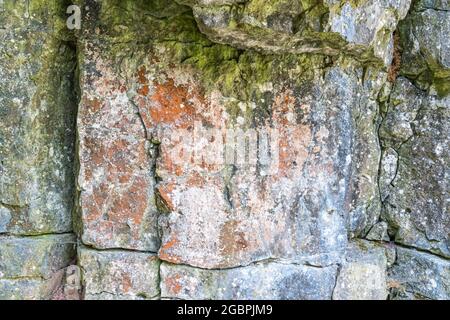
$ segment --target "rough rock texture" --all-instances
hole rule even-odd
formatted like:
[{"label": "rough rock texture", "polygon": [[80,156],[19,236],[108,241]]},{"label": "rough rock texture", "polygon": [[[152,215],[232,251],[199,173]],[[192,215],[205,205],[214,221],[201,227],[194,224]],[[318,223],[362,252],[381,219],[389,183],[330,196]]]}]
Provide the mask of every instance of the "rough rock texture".
[{"label": "rough rock texture", "polygon": [[33,237],[18,238],[14,237],[0,237],[0,278],[14,278],[27,277],[48,278],[55,272],[67,266],[74,256],[76,245],[76,239],[74,235],[70,234],[64,235],[48,235]]},{"label": "rough rock texture", "polygon": [[66,11],[63,1],[51,1],[45,6],[39,1],[22,2],[5,0],[0,7],[0,76],[2,80],[0,86],[0,233],[23,234],[61,233],[72,231],[71,211],[73,206],[74,182],[73,161],[74,155],[76,100],[73,90],[73,76],[75,68],[75,51],[66,43],[65,24],[62,14]]},{"label": "rough rock texture", "polygon": [[402,69],[402,74],[413,80],[415,84],[424,90],[428,90],[433,93],[437,93],[442,96],[450,94],[450,43],[448,39],[448,35],[450,31],[450,2],[443,0],[416,0],[407,18],[400,24],[401,44],[404,50]]},{"label": "rough rock texture", "polygon": [[259,300],[272,299],[297,300],[327,300],[331,299],[337,272],[337,266],[333,266],[321,268],[301,265],[282,264],[274,262],[260,263],[245,267],[220,270],[207,270],[178,265],[169,264],[164,262],[161,266],[161,297],[175,299],[207,299],[224,300],[237,299],[250,300],[255,299]]},{"label": "rough rock texture", "polygon": [[66,28],[68,1],[0,1],[0,90],[0,299],[449,299],[450,222],[448,213],[449,77],[448,1],[432,0],[121,0],[75,0],[82,12],[81,31]]},{"label": "rough rock texture", "polygon": [[388,294],[386,272],[388,264],[389,249],[380,245],[376,245],[370,242],[358,240],[349,244],[345,254],[345,258],[340,267],[339,273],[333,295],[333,300],[385,300]]},{"label": "rough rock texture", "polygon": [[377,0],[369,1],[311,0],[285,0],[209,1],[176,0],[180,3],[184,3],[192,6],[194,15],[201,31],[208,35],[211,40],[222,43],[230,44],[240,47],[278,53],[282,52],[301,53],[310,52],[332,54],[337,54],[343,52],[354,54],[363,59],[378,59],[388,66],[392,60],[393,44],[392,32],[396,29],[398,21],[406,16],[412,0]]},{"label": "rough rock texture", "polygon": [[0,299],[39,299],[43,298],[48,299],[58,290],[61,285],[63,269],[71,263],[75,255],[76,247],[76,237],[71,234],[65,234],[63,235],[47,235],[21,238],[6,236],[0,236]]},{"label": "rough rock texture", "polygon": [[107,63],[103,62],[98,49],[86,41],[82,45],[84,49],[80,66],[81,101],[78,114],[79,150],[80,167],[78,185],[80,192],[79,198],[82,223],[82,239],[85,244],[100,248],[120,248],[156,251],[159,245],[157,234],[157,213],[154,197],[154,160],[151,154],[152,146],[146,138],[146,132],[136,108],[127,96],[127,90],[123,80],[109,76]]},{"label": "rough rock texture", "polygon": [[45,283],[41,280],[24,279],[10,280],[6,279],[4,280],[0,280],[0,300],[36,300],[47,299],[49,295]]},{"label": "rough rock texture", "polygon": [[397,248],[397,260],[395,264],[392,268],[389,273],[390,286],[394,288],[391,298],[400,299],[431,299],[446,300],[450,299],[450,261],[426,253],[404,248]]},{"label": "rough rock texture", "polygon": [[424,1],[418,0],[413,2],[410,13],[400,26],[400,41],[403,52],[400,73],[408,78],[402,77],[398,78],[388,99],[382,106],[384,120],[380,129],[380,135],[383,152],[381,164],[379,185],[383,203],[382,219],[388,223],[388,233],[395,242],[409,248],[398,247],[397,260],[390,273],[391,297],[397,299],[450,299],[450,288],[448,284],[448,266],[450,254],[450,216],[448,211],[449,151],[449,64],[448,53],[449,5],[447,1]]},{"label": "rough rock texture", "polygon": [[[81,85],[82,94],[78,122],[80,137],[80,202],[83,225],[83,242],[101,248],[119,247],[152,251],[157,245],[156,241],[145,244],[156,226],[152,173],[157,175],[156,202],[161,213],[162,243],[158,254],[162,260],[205,268],[235,267],[270,258],[323,266],[337,262],[346,245],[348,235],[362,234],[377,220],[379,211],[377,179],[379,152],[375,123],[377,118],[377,94],[386,74],[366,71],[364,84],[362,70],[350,65],[343,59],[325,69],[325,58],[286,54],[275,59],[253,52],[243,54],[233,48],[212,44],[193,28],[183,35],[183,41],[193,43],[183,48],[162,40],[150,47],[134,47],[125,55],[119,42],[124,36],[84,31],[82,36]],[[118,8],[112,5],[97,8],[89,28],[98,28],[99,16]],[[221,69],[223,78],[215,83],[204,81],[204,73]],[[184,14],[184,23],[174,22],[173,28],[188,28],[189,14]],[[292,70],[289,79],[281,72],[286,68]],[[258,72],[264,72],[263,78],[251,79]],[[324,66],[323,72],[310,66]],[[263,154],[268,148],[272,155]],[[110,52],[120,52],[116,57]]]},{"label": "rough rock texture", "polygon": [[[376,179],[377,172],[360,170],[356,163],[377,163],[379,159],[376,135],[372,125],[377,113],[370,90],[376,90],[377,79],[367,83],[369,88],[357,86],[359,74],[336,67],[329,70],[319,79],[289,88],[285,83],[279,90],[276,86],[281,82],[275,75],[269,79],[274,98],[266,98],[271,110],[262,125],[254,124],[255,119],[238,114],[237,120],[242,119],[244,123],[233,125],[249,136],[254,132],[260,139],[270,131],[270,125],[280,129],[279,134],[271,143],[278,157],[276,171],[265,173],[258,163],[241,166],[238,161],[216,167],[199,168],[197,164],[186,164],[177,172],[170,172],[170,165],[175,161],[176,153],[166,155],[163,136],[160,157],[166,161],[157,165],[161,180],[157,191],[169,210],[161,219],[163,231],[162,246],[159,252],[161,259],[175,263],[184,263],[205,268],[231,267],[271,258],[288,259],[293,262],[326,265],[337,261],[345,248],[348,233],[360,233],[377,219],[378,190],[372,182]],[[216,139],[225,141],[230,136],[224,129],[233,128],[232,116],[226,109],[206,120],[215,123],[212,127],[220,133]],[[239,103],[254,105],[253,113],[264,113],[264,106],[253,100]],[[221,103],[216,106],[214,99],[224,99],[215,92],[206,108],[218,110]],[[361,138],[365,139],[366,145],[362,146]],[[176,136],[171,128],[170,137]],[[343,136],[348,137],[345,141],[338,138]],[[223,118],[232,120],[220,123]],[[202,110],[199,104],[194,110]],[[359,101],[349,102],[358,97]],[[202,153],[193,156],[203,157]],[[199,123],[204,120],[199,116]]]},{"label": "rough rock texture", "polygon": [[150,299],[159,296],[159,261],[155,255],[146,253],[113,251],[99,251],[81,247],[78,252],[79,264],[83,271],[83,280],[86,299],[102,300],[119,299]]}]

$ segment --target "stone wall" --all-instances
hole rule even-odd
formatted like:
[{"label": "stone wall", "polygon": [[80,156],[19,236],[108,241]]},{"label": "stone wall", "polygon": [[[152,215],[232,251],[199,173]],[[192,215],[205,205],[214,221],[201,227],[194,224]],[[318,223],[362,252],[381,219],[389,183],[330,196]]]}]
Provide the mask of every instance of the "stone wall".
[{"label": "stone wall", "polygon": [[450,72],[449,59],[450,3],[444,0],[379,0],[373,1],[263,0],[73,0],[81,10],[81,29],[70,30],[66,25],[68,1],[0,0],[0,299],[450,299],[450,217],[448,210]]}]

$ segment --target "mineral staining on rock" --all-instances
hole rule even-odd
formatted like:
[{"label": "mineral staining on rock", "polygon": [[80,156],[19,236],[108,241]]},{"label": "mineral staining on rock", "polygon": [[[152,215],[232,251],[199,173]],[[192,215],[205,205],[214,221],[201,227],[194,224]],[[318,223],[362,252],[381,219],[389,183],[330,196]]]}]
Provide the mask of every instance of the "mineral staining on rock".
[{"label": "mineral staining on rock", "polygon": [[[1,2],[0,38],[10,46],[0,45],[0,76],[8,80],[0,84],[0,298],[21,299],[63,298],[68,299],[422,299],[450,299],[449,282],[448,147],[448,116],[447,5],[444,1],[413,1],[405,0],[348,1],[328,0],[194,0],[74,1],[83,10],[82,29],[72,34],[64,27],[65,2],[50,1],[48,6],[34,0],[27,6],[8,0]],[[395,68],[390,67],[393,55],[393,30],[401,38]],[[75,107],[78,140],[74,149]],[[72,221],[78,237],[71,235]],[[70,265],[76,254],[78,266]]]},{"label": "mineral staining on rock", "polygon": [[147,139],[145,130],[135,107],[127,96],[126,84],[108,75],[112,73],[98,52],[86,42],[83,54],[83,63],[80,67],[81,100],[78,116],[80,172],[78,182],[80,190],[80,203],[82,222],[82,239],[84,243],[99,248],[122,248],[149,251],[156,251],[159,245],[156,226],[157,220],[154,193],[153,160],[151,154],[151,144]]},{"label": "mineral staining on rock", "polygon": [[[349,195],[347,187],[350,183],[355,190],[365,189],[364,204],[378,199],[378,189],[373,187],[377,172],[361,172],[352,161],[377,164],[379,160],[375,129],[370,129],[376,115],[376,109],[370,110],[370,88],[357,86],[358,74],[333,67],[324,76],[324,80],[316,79],[317,86],[311,82],[291,87],[274,78],[271,82],[282,84],[269,93],[275,97],[268,101],[270,112],[260,127],[251,123],[251,118],[235,125],[230,121],[220,122],[224,118],[233,120],[226,110],[218,111],[223,103],[217,103],[213,99],[225,99],[216,93],[205,101],[206,106],[199,105],[193,108],[209,118],[198,117],[199,123],[208,122],[221,134],[214,138],[224,142],[228,138],[223,132],[230,128],[245,130],[253,129],[259,133],[269,132],[270,125],[279,129],[279,139],[273,142],[279,155],[276,171],[264,173],[258,167],[242,166],[236,162],[217,167],[183,163],[183,168],[171,170],[178,154],[169,154],[164,145],[166,138],[162,136],[161,155],[156,169],[162,179],[157,189],[169,212],[161,217],[163,236],[159,254],[161,259],[175,263],[184,263],[204,268],[216,268],[233,267],[271,258],[287,259],[292,262],[325,265],[336,262],[345,248],[348,232],[360,233],[377,219],[362,203],[361,197]],[[252,112],[262,114],[264,105],[255,100],[248,102],[255,106]],[[354,146],[362,146],[360,140],[364,136],[366,144],[364,154]],[[365,107],[365,115],[355,122],[360,107]],[[352,102],[358,96],[366,105]],[[173,137],[176,129],[170,128],[168,136]],[[220,163],[220,152],[218,158],[210,159],[214,163]],[[377,85],[376,79],[369,85]],[[337,85],[343,90],[332,88]],[[177,147],[176,141],[170,147]],[[197,147],[201,142],[194,141]],[[150,108],[154,102],[149,100]]]},{"label": "mineral staining on rock", "polygon": [[72,233],[72,212],[74,201],[74,159],[76,102],[74,73],[76,68],[75,51],[69,44],[70,36],[64,28],[65,2],[57,0],[44,2],[35,0],[25,1],[4,0],[0,4],[0,130],[0,299],[52,299],[57,292],[62,290],[64,269],[73,262],[76,254],[76,238]]},{"label": "mineral staining on rock", "polygon": [[[162,260],[205,268],[236,267],[271,258],[323,266],[336,263],[345,248],[348,236],[366,233],[379,217],[377,177],[379,154],[376,127],[377,109],[376,98],[386,74],[367,71],[365,83],[361,85],[363,75],[361,69],[347,65],[345,59],[323,71],[315,67],[326,65],[324,58],[287,54],[272,58],[254,52],[241,54],[232,48],[212,44],[192,27],[191,33],[183,34],[185,45],[169,42],[162,36],[146,46],[136,46],[129,55],[116,51],[119,45],[110,44],[109,34],[90,34],[81,40],[83,50],[81,84],[82,96],[78,121],[80,136],[80,201],[83,223],[83,242],[100,248],[125,248],[152,251],[158,245],[156,241],[147,246],[140,243],[156,229],[156,212],[151,193],[153,189],[152,173],[157,175],[156,190],[162,236],[159,256]],[[269,137],[268,147],[276,152],[270,160],[276,171],[262,167],[259,147],[263,142],[264,136],[276,131],[277,137]],[[240,162],[236,144],[240,132],[257,151],[253,156],[244,148],[244,158]],[[223,72],[216,84],[206,81],[210,68]],[[227,163],[223,158],[224,149],[213,150],[214,145],[229,147],[231,158]],[[101,6],[96,14],[101,18],[104,12],[114,10],[107,6]],[[258,72],[264,72],[264,79],[245,80]],[[181,25],[174,24],[172,28],[187,29],[185,23]],[[218,133],[208,141],[206,132]],[[282,71],[287,69],[291,70],[288,78]],[[156,163],[154,158],[156,147],[159,151]],[[114,36],[120,39],[129,37],[123,34]],[[109,55],[101,54],[108,49]]]},{"label": "mineral staining on rock", "polygon": [[64,234],[62,235],[46,235],[20,238],[8,236],[0,236],[0,299],[47,299],[52,298],[53,293],[58,290],[62,283],[62,279],[63,269],[72,263],[76,252],[76,237],[72,234]]}]

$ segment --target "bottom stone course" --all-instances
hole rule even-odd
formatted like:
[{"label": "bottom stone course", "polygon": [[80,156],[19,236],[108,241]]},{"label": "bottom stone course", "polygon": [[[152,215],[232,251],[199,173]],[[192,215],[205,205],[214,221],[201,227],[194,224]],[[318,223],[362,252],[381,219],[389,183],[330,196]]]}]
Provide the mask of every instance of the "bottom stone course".
[{"label": "bottom stone course", "polygon": [[116,250],[107,250],[99,251],[81,246],[79,249],[79,262],[82,272],[82,280],[84,287],[84,299],[89,300],[110,300],[153,299],[159,297],[159,260],[155,254],[150,253]]},{"label": "bottom stone course", "polygon": [[163,262],[161,266],[161,297],[171,299],[214,299],[218,300],[233,299],[260,300],[278,299],[293,300],[325,300],[331,298],[338,266],[320,267],[286,264],[274,262],[257,263],[249,266],[218,270],[208,270],[179,265],[175,265]]}]

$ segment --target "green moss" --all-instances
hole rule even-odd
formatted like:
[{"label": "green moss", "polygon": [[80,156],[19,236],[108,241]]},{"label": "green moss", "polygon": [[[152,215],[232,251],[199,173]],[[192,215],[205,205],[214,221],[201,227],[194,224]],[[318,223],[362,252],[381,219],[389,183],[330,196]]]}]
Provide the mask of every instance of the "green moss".
[{"label": "green moss", "polygon": [[347,4],[348,4],[354,9],[355,9],[362,6],[368,2],[368,0],[341,0],[341,1],[337,3],[329,9],[332,11],[336,14],[340,14],[343,7]]},{"label": "green moss", "polygon": [[440,97],[444,97],[450,94],[450,78],[435,78],[433,82],[433,85],[437,93]]},{"label": "green moss", "polygon": [[246,101],[261,97],[260,86],[271,81],[276,81],[280,84],[291,82],[301,83],[307,79],[312,79],[314,70],[323,65],[324,56],[314,55],[297,55],[293,54],[275,55],[264,54],[252,51],[241,51],[235,48],[225,45],[211,44],[207,46],[195,44],[188,45],[175,42],[166,44],[172,53],[173,62],[192,66],[197,72],[206,89],[220,89],[223,94],[241,101]]}]

